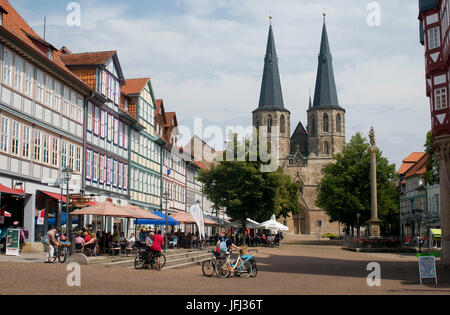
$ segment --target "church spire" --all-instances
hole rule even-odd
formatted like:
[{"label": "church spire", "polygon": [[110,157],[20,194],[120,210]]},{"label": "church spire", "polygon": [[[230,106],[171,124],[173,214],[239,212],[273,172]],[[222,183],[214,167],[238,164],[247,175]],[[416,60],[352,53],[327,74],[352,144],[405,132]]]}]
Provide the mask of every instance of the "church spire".
[{"label": "church spire", "polygon": [[335,108],[342,109],[339,105],[333,69],[332,62],[332,57],[329,44],[325,18],[326,14],[324,11],[323,15],[324,17],[322,35],[320,49],[318,60],[318,67],[315,90],[313,108],[321,107],[322,108]]},{"label": "church spire", "polygon": [[[278,58],[276,52],[275,44],[272,27],[270,23],[269,32],[265,60],[263,76],[259,104],[258,109],[278,109],[285,110],[284,105],[281,86],[278,64]],[[272,20],[271,16],[269,20]]]}]

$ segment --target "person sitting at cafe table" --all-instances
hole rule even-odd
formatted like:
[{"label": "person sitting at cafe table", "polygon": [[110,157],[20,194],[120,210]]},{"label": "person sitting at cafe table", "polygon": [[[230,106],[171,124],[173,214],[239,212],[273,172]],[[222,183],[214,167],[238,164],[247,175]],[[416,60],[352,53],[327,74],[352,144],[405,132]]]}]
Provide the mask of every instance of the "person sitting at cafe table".
[{"label": "person sitting at cafe table", "polygon": [[85,243],[84,248],[90,249],[91,255],[94,251],[97,243],[96,234],[91,232],[89,241]]}]

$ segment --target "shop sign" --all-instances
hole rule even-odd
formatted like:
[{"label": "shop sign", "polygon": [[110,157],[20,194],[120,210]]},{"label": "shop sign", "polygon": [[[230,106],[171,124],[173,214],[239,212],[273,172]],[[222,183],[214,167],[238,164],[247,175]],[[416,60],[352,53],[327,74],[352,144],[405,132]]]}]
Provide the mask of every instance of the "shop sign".
[{"label": "shop sign", "polygon": [[19,256],[20,242],[20,230],[18,229],[10,229],[8,232],[6,240],[6,255],[13,256]]}]

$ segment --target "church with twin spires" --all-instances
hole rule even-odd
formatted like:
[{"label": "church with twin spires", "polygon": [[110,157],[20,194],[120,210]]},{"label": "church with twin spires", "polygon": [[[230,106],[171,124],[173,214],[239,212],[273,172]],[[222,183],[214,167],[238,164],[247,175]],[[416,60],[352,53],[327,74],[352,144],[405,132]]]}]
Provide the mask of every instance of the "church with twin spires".
[{"label": "church with twin spires", "polygon": [[332,59],[324,14],[323,26],[318,63],[314,100],[309,99],[306,129],[300,121],[292,134],[290,128],[290,111],[284,106],[281,83],[272,25],[270,25],[266,52],[261,90],[258,108],[252,112],[254,127],[266,126],[269,133],[272,128],[279,128],[278,142],[279,152],[279,164],[294,182],[299,182],[299,200],[300,212],[297,216],[292,214],[287,218],[280,218],[279,221],[289,227],[291,233],[300,234],[339,233],[338,222],[331,223],[327,214],[315,204],[318,192],[318,185],[322,177],[321,171],[324,166],[333,162],[333,154],[341,152],[345,143],[345,110],[339,104],[332,63]]}]

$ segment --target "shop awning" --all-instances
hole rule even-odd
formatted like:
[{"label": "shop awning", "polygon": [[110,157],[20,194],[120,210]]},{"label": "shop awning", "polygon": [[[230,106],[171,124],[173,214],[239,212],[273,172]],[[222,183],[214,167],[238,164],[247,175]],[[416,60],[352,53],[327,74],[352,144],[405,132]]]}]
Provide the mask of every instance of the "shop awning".
[{"label": "shop awning", "polygon": [[12,189],[0,184],[0,193],[4,193],[16,195],[20,195],[22,196],[24,195],[24,191],[21,189]]},{"label": "shop awning", "polygon": [[[44,191],[39,191],[42,193],[50,197],[59,201],[61,200],[61,194],[55,193]],[[66,196],[63,195],[62,198],[62,202],[65,203],[66,203]]]},{"label": "shop awning", "polygon": [[434,237],[441,237],[441,229],[430,229],[431,233]]}]

